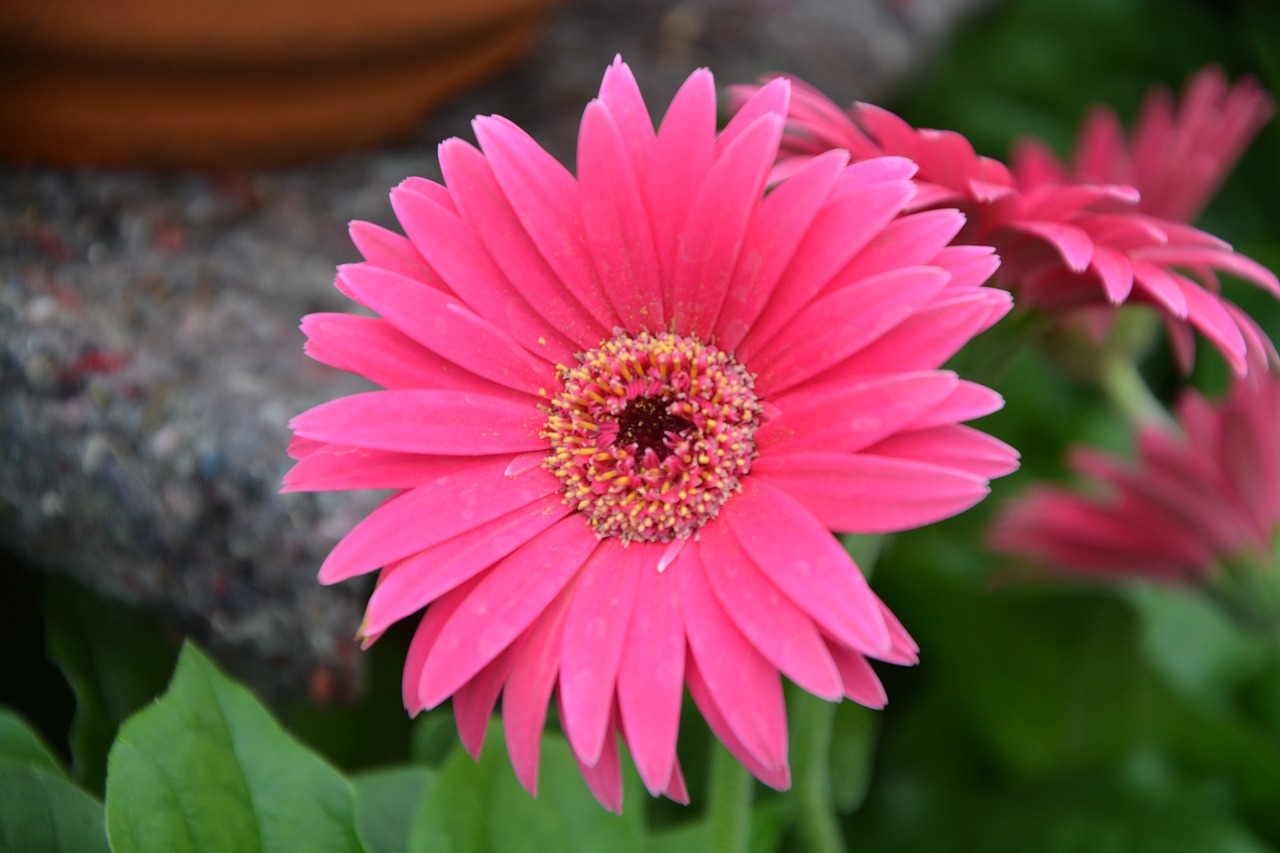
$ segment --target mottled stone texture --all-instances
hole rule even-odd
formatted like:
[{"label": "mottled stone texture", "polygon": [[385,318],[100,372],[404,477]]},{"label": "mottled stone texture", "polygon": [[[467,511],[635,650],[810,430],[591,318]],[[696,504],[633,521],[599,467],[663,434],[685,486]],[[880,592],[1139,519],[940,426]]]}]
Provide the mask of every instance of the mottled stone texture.
[{"label": "mottled stone texture", "polygon": [[169,175],[0,168],[0,548],[41,570],[66,572],[108,595],[145,606],[204,643],[230,668],[268,696],[357,694],[361,669],[352,642],[367,588],[359,581],[321,589],[314,572],[333,543],[377,502],[379,495],[278,495],[289,416],[318,402],[365,388],[362,382],[304,359],[297,318],[310,311],[347,309],[330,284],[335,264],[357,259],[344,230],[350,218],[393,224],[386,191],[408,174],[438,177],[433,146],[447,135],[468,136],[471,115],[496,112],[514,118],[561,158],[571,163],[578,118],[615,52],[630,61],[652,106],[659,111],[692,67],[708,65],[722,84],[749,80],[765,70],[791,70],[842,100],[882,98],[926,60],[949,29],[987,0],[650,0],[579,0],[556,14],[537,53],[513,72],[463,97],[425,124],[419,136],[404,145],[286,171],[216,175]]}]

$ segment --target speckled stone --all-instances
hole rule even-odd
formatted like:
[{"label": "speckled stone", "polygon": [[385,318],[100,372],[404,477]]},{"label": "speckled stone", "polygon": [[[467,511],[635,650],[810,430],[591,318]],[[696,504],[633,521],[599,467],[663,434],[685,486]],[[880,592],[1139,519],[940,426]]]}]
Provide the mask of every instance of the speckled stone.
[{"label": "speckled stone", "polygon": [[518,122],[563,160],[571,164],[578,119],[615,52],[629,61],[652,108],[664,105],[692,68],[706,64],[724,86],[774,69],[798,73],[839,100],[882,98],[926,61],[953,25],[991,0],[577,0],[557,14],[536,54],[512,72],[461,98],[424,124],[418,137],[398,146],[290,170],[222,175],[126,173],[0,168],[0,546],[41,570],[65,572],[108,595],[149,608],[206,645],[228,667],[268,697],[337,700],[359,693],[362,675],[353,641],[368,583],[322,588],[314,576],[331,546],[381,498],[373,494],[278,495],[290,416],[316,403],[368,387],[362,380],[321,367],[304,357],[297,322],[304,313],[349,308],[330,284],[335,264],[358,259],[345,231],[350,219],[394,225],[386,192],[408,174],[438,177],[434,145],[449,135],[469,136],[469,118],[478,113],[501,113]]}]

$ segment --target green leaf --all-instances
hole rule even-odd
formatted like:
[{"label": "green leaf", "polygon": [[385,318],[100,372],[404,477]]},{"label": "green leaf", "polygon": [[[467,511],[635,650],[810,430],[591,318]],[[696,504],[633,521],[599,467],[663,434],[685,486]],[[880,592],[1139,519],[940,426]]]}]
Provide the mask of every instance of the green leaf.
[{"label": "green leaf", "polygon": [[1148,585],[1135,586],[1131,591],[1132,600],[1143,618],[1143,649],[1148,659],[1175,688],[1188,697],[1213,705],[1224,705],[1228,700],[1228,691],[1262,668],[1266,655],[1262,644],[1243,630],[1210,600],[1190,589]]},{"label": "green leaf", "polygon": [[59,666],[76,695],[77,708],[69,739],[77,778],[92,790],[101,791],[105,782],[107,754],[121,722],[163,690],[176,658],[176,650],[164,639],[157,624],[136,611],[98,597],[65,578],[53,578],[47,583],[44,606],[47,629],[46,644],[49,657]]},{"label": "green leaf", "polygon": [[183,647],[170,688],[156,703],[125,722],[109,757],[106,808],[108,833],[114,852],[161,851],[168,853],[214,850],[271,853],[302,850],[318,853],[346,853],[364,850],[355,831],[354,789],[333,768],[289,736],[245,688],[228,679],[194,645]]},{"label": "green leaf", "polygon": [[36,732],[17,714],[6,708],[0,708],[0,760],[8,760],[23,764],[37,766],[63,774],[61,764]]},{"label": "green leaf", "polygon": [[475,763],[461,747],[457,748],[428,793],[416,817],[408,848],[413,853],[537,853],[551,849],[561,853],[589,853],[605,850],[615,853],[644,850],[643,793],[633,772],[624,775],[627,806],[622,816],[609,814],[589,793],[582,779],[564,736],[550,733],[543,737],[538,799],[531,798],[518,783],[508,761],[500,725],[491,723],[481,761]]},{"label": "green leaf", "polygon": [[457,745],[457,731],[453,715],[450,708],[446,706],[433,709],[427,713],[421,714],[414,721],[411,733],[410,756],[413,761],[437,768],[443,765],[453,752]]},{"label": "green leaf", "polygon": [[102,804],[62,775],[45,767],[0,758],[0,851],[7,853],[95,853],[108,851],[107,838],[104,829]]},{"label": "green leaf", "polygon": [[356,824],[361,839],[368,853],[406,853],[414,817],[426,793],[435,782],[436,773],[422,767],[407,766],[366,772],[352,778],[356,796]]}]

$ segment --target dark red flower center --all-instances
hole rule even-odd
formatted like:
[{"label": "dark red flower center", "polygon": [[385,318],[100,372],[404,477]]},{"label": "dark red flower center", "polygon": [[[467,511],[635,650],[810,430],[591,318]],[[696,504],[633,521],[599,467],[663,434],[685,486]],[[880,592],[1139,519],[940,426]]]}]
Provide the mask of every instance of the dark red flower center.
[{"label": "dark red flower center", "polygon": [[686,430],[693,426],[692,422],[667,411],[668,402],[662,398],[645,396],[630,400],[618,420],[616,443],[625,446],[634,446],[636,455],[642,456],[651,449],[660,460],[665,459],[672,453],[673,445]]}]

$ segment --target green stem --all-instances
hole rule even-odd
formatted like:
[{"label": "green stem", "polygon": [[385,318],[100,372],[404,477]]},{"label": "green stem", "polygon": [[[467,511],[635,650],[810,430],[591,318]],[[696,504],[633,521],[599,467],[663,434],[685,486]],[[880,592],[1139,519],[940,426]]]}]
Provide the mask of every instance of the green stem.
[{"label": "green stem", "polygon": [[1098,370],[1099,385],[1110,400],[1135,426],[1154,425],[1174,425],[1173,421],[1167,410],[1152,393],[1133,360],[1119,355],[1113,355],[1104,359]]},{"label": "green stem", "polygon": [[834,704],[798,690],[793,708],[795,791],[799,807],[799,829],[804,839],[804,849],[813,853],[844,853],[845,847],[842,834],[836,818],[830,786],[830,759],[832,734],[836,708]]},{"label": "green stem", "polygon": [[717,743],[712,746],[712,760],[708,812],[712,845],[710,849],[727,853],[748,853],[750,839],[751,806],[754,786],[754,780],[744,767],[725,749]]}]

